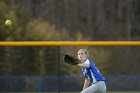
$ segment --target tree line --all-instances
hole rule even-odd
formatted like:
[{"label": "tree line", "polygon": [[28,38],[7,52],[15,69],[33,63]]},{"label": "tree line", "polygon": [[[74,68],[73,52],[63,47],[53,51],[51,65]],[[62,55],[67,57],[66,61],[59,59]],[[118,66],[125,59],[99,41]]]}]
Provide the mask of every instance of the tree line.
[{"label": "tree line", "polygon": [[[23,1],[15,0],[1,0],[0,3],[0,34],[0,40],[3,41],[86,41],[86,40],[90,41],[103,40],[101,41],[112,40],[139,40],[140,31],[139,26],[139,0],[107,0],[109,1],[101,0],[40,0],[21,0]],[[57,47],[52,46],[48,47],[38,47],[0,47],[0,71],[1,75],[57,75],[58,73],[59,66],[61,74],[66,75],[81,75],[79,68],[76,66],[70,66],[62,62],[63,54],[67,52],[71,52],[77,55],[76,51],[80,48],[79,46],[75,47],[60,47],[59,51]],[[91,56],[95,61],[96,64],[103,73],[109,75],[140,75],[139,66],[139,47],[96,47],[82,46],[89,50]],[[10,27],[5,27],[4,22],[7,19],[11,19],[14,24]],[[57,61],[60,60],[60,65]],[[57,52],[60,51],[60,54]]]}]

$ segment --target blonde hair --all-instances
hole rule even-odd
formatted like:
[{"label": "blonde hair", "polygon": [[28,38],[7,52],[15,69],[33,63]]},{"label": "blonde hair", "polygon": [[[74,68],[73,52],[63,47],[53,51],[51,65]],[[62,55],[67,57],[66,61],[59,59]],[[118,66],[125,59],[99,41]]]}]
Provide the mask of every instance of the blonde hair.
[{"label": "blonde hair", "polygon": [[79,49],[78,53],[80,51],[84,51],[88,58],[89,56],[89,55],[86,49]]}]

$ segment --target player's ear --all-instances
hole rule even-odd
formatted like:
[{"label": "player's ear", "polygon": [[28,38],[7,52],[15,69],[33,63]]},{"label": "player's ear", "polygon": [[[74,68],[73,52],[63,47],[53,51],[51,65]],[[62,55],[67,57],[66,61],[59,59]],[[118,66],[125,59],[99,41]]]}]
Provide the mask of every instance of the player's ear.
[{"label": "player's ear", "polygon": [[87,59],[89,56],[88,52],[86,50],[85,52]]},{"label": "player's ear", "polygon": [[89,55],[86,49],[82,49],[85,53],[88,58]]},{"label": "player's ear", "polygon": [[86,58],[90,57],[88,55],[88,54],[86,54]]}]

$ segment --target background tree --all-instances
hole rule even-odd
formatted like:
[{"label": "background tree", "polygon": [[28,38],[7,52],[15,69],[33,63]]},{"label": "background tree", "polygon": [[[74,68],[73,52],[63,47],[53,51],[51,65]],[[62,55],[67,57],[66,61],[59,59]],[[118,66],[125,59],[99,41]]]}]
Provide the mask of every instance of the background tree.
[{"label": "background tree", "polygon": [[[0,24],[0,41],[73,41],[87,41],[85,40],[91,41],[100,40],[104,41],[109,40],[140,40],[139,17],[139,0],[107,0],[109,1],[101,0],[41,0],[21,0],[23,1],[15,0],[0,0],[0,19],[1,17]],[[0,47],[0,69],[1,75],[55,75],[59,73],[55,70],[58,66],[57,59],[57,47],[38,47]],[[66,75],[74,75],[81,74],[79,68],[75,67],[71,70],[66,70],[71,68],[70,66],[62,62],[62,58],[64,53],[72,51],[76,55],[78,49],[83,47],[88,49],[92,58],[94,58],[97,65],[100,70],[105,74],[110,74],[119,75],[121,74],[126,75],[130,74],[131,75],[135,74],[136,75],[140,74],[139,69],[139,47],[94,47],[84,46],[78,47],[71,46],[73,47],[64,47],[60,48],[61,52],[60,58],[61,74]],[[11,19],[14,24],[10,27],[5,27],[4,23],[6,19]],[[118,66],[120,67],[118,70]]]}]

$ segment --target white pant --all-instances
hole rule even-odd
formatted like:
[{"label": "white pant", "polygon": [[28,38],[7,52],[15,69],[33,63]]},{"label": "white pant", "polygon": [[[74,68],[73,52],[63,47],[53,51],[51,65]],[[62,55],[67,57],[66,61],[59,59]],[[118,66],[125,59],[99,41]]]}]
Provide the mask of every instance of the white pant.
[{"label": "white pant", "polygon": [[81,92],[79,93],[106,93],[106,85],[104,81],[98,81],[98,82],[88,87]]}]

